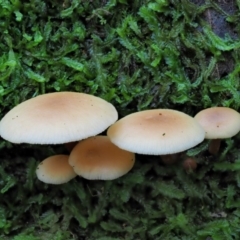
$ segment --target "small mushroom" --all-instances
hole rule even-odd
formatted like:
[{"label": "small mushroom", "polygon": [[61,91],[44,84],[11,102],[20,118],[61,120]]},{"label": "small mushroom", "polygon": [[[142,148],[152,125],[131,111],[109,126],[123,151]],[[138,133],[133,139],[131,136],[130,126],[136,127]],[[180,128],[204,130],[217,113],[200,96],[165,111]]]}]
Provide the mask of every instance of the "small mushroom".
[{"label": "small mushroom", "polygon": [[69,163],[73,168],[76,173],[80,176],[86,179],[93,180],[112,180],[118,178],[122,176],[131,170],[134,164],[135,160],[135,154],[119,148],[112,143],[107,136],[97,136],[95,137],[91,137],[87,139],[83,140],[76,145],[72,151],[69,157]]},{"label": "small mushroom", "polygon": [[207,139],[211,139],[209,146],[209,152],[214,155],[216,155],[219,151],[221,140],[222,139],[230,138],[237,134],[240,130],[240,114],[236,111],[233,109],[225,107],[212,107],[201,111],[194,117],[203,128],[205,131],[205,138]]},{"label": "small mushroom", "polygon": [[77,176],[77,175],[73,170],[73,168],[69,165],[68,160],[69,156],[67,155],[56,155],[47,158],[40,163],[37,168],[36,171],[37,178],[41,181],[45,183],[52,184],[61,184],[65,183],[69,181],[73,178]]}]

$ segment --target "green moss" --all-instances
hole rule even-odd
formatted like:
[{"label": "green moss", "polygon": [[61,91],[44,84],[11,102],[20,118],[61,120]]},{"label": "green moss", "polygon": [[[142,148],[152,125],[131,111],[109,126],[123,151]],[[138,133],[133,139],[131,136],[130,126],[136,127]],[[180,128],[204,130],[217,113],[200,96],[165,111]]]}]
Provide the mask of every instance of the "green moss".
[{"label": "green moss", "polygon": [[[116,107],[121,117],[132,112],[152,108],[169,108],[181,110],[191,115],[204,108],[212,106],[227,106],[238,110],[240,106],[239,65],[240,51],[239,5],[237,1],[230,10],[222,3],[183,0],[129,1],[121,0],[97,1],[66,0],[58,1],[30,1],[5,0],[0,2],[0,28],[1,32],[0,51],[0,113],[1,117],[14,106],[23,101],[39,94],[57,91],[73,91],[90,93],[112,102]],[[189,174],[183,171],[180,163],[175,166],[163,166],[158,157],[146,156],[137,156],[137,164],[129,174],[117,180],[109,182],[89,181],[78,178],[62,186],[52,186],[41,183],[36,179],[35,170],[37,163],[47,156],[64,151],[62,147],[19,145],[14,145],[1,140],[0,193],[0,238],[17,240],[66,239],[72,240],[81,239],[93,240],[138,239],[183,239],[187,240],[194,239],[239,239],[239,233],[239,135],[232,140],[223,143],[220,156],[215,159],[206,152],[207,142],[187,152],[190,156],[197,156],[198,168],[196,172]],[[216,26],[208,19],[209,15],[218,16],[229,26],[224,37],[216,33]]]}]

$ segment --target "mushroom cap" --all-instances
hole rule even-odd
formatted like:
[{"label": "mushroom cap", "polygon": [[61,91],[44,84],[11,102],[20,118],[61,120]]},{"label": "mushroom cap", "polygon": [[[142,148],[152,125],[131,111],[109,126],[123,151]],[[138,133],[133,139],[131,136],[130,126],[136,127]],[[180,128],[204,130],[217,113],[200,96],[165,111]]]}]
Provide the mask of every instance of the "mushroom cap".
[{"label": "mushroom cap", "polygon": [[88,94],[72,92],[55,92],[41,95],[21,103],[8,112],[3,118],[0,123],[0,135],[5,139],[11,142],[16,143],[47,144],[58,144],[75,141],[99,134],[116,121],[118,117],[118,113],[113,105],[102,99]]},{"label": "mushroom cap", "polygon": [[67,155],[56,155],[47,158],[40,163],[37,168],[36,171],[37,178],[41,181],[50,184],[61,184],[65,183],[69,181],[73,178],[77,176],[77,175],[73,170],[73,168],[69,165],[68,160],[69,156]]},{"label": "mushroom cap", "polygon": [[219,139],[230,138],[235,135],[240,131],[240,114],[236,111],[233,109],[225,107],[211,107],[213,108],[208,108],[201,111],[194,117],[199,123],[203,128],[205,131],[205,138],[208,139]]},{"label": "mushroom cap", "polygon": [[162,155],[170,154],[180,152],[188,149],[200,143],[204,138],[204,131],[202,128],[193,118],[186,114],[175,110],[165,109],[157,109],[153,110],[147,110],[131,114],[118,121],[108,129],[107,134],[112,142],[119,147],[126,150],[141,154]]},{"label": "mushroom cap", "polygon": [[127,173],[133,167],[135,160],[135,154],[131,152],[126,151],[119,148],[112,143],[107,136],[98,136],[94,137],[91,137],[87,139],[83,140],[76,145],[72,151],[69,157],[69,163],[77,174],[82,177],[91,180],[97,179],[102,180],[112,180],[120,177]]}]

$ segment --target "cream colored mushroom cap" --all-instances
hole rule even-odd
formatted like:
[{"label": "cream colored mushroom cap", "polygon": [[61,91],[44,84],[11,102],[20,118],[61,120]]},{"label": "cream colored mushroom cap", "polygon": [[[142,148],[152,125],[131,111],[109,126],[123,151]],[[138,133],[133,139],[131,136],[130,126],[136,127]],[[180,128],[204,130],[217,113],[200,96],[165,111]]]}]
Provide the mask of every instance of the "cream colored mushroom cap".
[{"label": "cream colored mushroom cap", "polygon": [[93,180],[112,180],[118,178],[122,176],[132,169],[135,161],[135,154],[121,149],[116,146],[111,142],[107,136],[97,136],[95,137],[91,137],[87,139],[83,140],[76,145],[72,151],[69,157],[69,163],[73,168],[76,173],[80,176],[86,179]]},{"label": "cream colored mushroom cap", "polygon": [[58,144],[75,141],[99,134],[106,129],[117,120],[118,114],[114,106],[103,99],[88,94],[72,92],[58,92],[41,95],[21,103],[8,112],[3,118],[0,123],[0,135],[5,139],[11,142],[16,143],[47,144]]},{"label": "cream colored mushroom cap", "polygon": [[126,150],[141,154],[162,155],[175,153],[183,151],[193,147],[203,141],[204,137],[204,131],[202,128],[193,118],[186,114],[175,110],[165,109],[157,109],[153,110],[147,110],[131,114],[118,121],[108,129],[107,134],[112,142],[119,147]]},{"label": "cream colored mushroom cap", "polygon": [[45,183],[52,184],[62,184],[67,182],[77,176],[77,175],[73,170],[73,168],[69,165],[68,160],[69,156],[67,155],[56,155],[47,158],[40,163],[37,168],[36,172],[37,178],[41,181]]},{"label": "cream colored mushroom cap", "polygon": [[237,134],[240,130],[240,114],[236,111],[233,109],[225,107],[211,107],[213,108],[208,108],[201,111],[194,117],[199,123],[203,128],[205,131],[205,138],[208,139],[219,139],[230,138]]}]

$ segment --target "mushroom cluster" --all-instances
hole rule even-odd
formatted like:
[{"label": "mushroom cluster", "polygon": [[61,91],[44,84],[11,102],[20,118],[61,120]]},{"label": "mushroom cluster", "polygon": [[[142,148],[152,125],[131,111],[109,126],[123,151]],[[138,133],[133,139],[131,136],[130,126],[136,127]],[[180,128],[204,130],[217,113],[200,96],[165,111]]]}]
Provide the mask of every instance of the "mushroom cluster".
[{"label": "mushroom cluster", "polygon": [[[38,179],[48,184],[61,184],[69,181],[78,175],[89,180],[112,180],[122,176],[131,170],[135,162],[135,153],[153,155],[160,155],[165,162],[176,160],[176,154],[189,149],[201,143],[204,139],[213,139],[209,146],[209,151],[213,154],[217,154],[220,144],[220,139],[232,137],[240,131],[240,114],[235,110],[224,107],[215,107],[203,110],[197,114],[194,118],[180,111],[165,109],[146,110],[130,114],[117,121],[118,113],[112,104],[98,97],[83,93],[70,92],[47,93],[26,101],[16,106],[5,115],[0,122],[0,134],[2,138],[14,143],[47,144],[65,144],[69,151],[69,155],[59,155],[51,156],[41,162],[38,166],[36,172]],[[197,165],[195,159],[188,158],[183,161],[183,167],[188,171],[195,169]],[[108,127],[107,136],[98,136],[101,132],[105,131]]]},{"label": "mushroom cluster", "polygon": [[[38,179],[46,183],[55,184],[61,184],[69,181],[77,175],[68,160],[75,163],[75,152],[81,149],[82,153],[90,163],[91,167],[98,169],[95,174],[91,173],[91,179],[113,179],[122,175],[129,171],[133,165],[135,160],[135,155],[119,148],[114,145],[107,139],[99,137],[95,138],[94,143],[86,149],[87,142],[92,140],[86,138],[97,135],[105,130],[118,119],[118,114],[114,106],[106,101],[98,97],[83,93],[69,92],[59,92],[55,93],[50,93],[41,95],[21,103],[8,112],[2,119],[0,123],[0,133],[1,137],[13,143],[48,144],[60,144],[65,143],[70,151],[76,145],[76,141],[87,139],[86,141],[81,142],[76,146],[70,159],[68,155],[60,155],[52,156],[42,161],[38,166],[36,172]],[[101,160],[99,156],[104,150],[99,148],[100,144],[106,150]],[[86,175],[90,176],[91,169],[87,169]],[[83,160],[75,166],[83,166]],[[110,172],[106,175],[108,168]],[[100,166],[99,160],[102,161]],[[112,160],[111,167],[109,165]]]}]

